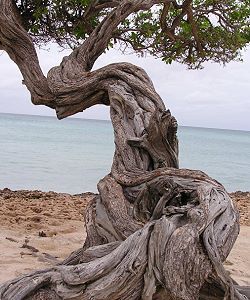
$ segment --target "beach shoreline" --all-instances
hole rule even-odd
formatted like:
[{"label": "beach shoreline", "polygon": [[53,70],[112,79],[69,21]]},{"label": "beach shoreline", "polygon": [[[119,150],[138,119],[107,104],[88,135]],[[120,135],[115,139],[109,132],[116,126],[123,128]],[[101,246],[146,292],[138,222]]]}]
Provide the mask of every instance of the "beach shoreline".
[{"label": "beach shoreline", "polygon": [[[83,244],[86,237],[86,232],[84,226],[84,213],[89,202],[96,195],[90,192],[74,195],[62,193],[23,190],[15,191],[6,188],[0,191],[0,283],[36,269],[42,269],[56,264],[60,261],[68,256],[71,252],[80,248]],[[239,284],[244,285],[250,285],[250,265],[248,251],[250,244],[250,229],[249,214],[250,192],[244,192],[238,191],[230,194],[240,213],[241,232],[230,254],[225,263],[226,269]]]}]

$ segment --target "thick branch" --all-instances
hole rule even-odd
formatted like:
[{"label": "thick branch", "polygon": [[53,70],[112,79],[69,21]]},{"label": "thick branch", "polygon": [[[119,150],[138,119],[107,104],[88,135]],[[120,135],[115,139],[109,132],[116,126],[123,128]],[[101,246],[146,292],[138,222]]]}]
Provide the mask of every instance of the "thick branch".
[{"label": "thick branch", "polygon": [[22,26],[20,18],[14,5],[14,1],[8,0],[0,0],[0,37],[1,49],[4,49],[8,53],[10,57],[18,66],[24,78],[24,82],[31,94],[33,104],[43,104],[54,108],[54,96],[49,89],[47,81],[40,68],[35,48],[29,36]]},{"label": "thick branch", "polygon": [[[134,13],[140,10],[146,10],[150,8],[154,5],[161,2],[160,0],[122,0],[118,6],[114,8],[112,12],[95,28],[90,35],[81,46],[77,47],[69,56],[64,58],[63,62],[61,63],[60,67],[54,68],[51,71],[56,78],[60,79],[63,83],[68,82],[76,81],[80,79],[84,73],[91,70],[97,58],[104,52],[107,47],[110,40],[113,36],[119,24],[124,20],[132,13]],[[170,0],[165,0],[168,2]]]}]

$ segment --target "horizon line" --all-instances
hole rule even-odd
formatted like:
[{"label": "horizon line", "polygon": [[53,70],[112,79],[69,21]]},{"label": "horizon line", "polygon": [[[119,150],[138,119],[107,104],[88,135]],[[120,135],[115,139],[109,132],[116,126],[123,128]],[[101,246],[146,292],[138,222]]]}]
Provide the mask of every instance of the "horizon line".
[{"label": "horizon line", "polygon": [[[18,115],[25,116],[44,117],[53,118],[58,120],[59,121],[60,121],[68,119],[87,120],[94,121],[104,121],[112,123],[110,119],[99,119],[87,118],[72,116],[67,117],[61,120],[59,120],[56,116],[48,115],[31,114],[23,113],[2,112],[0,110],[0,114]],[[186,125],[182,125],[178,124],[178,127],[185,127],[201,129],[207,129],[222,130],[235,131],[250,132],[250,130],[244,129],[238,129],[224,128],[208,127],[196,126]]]}]

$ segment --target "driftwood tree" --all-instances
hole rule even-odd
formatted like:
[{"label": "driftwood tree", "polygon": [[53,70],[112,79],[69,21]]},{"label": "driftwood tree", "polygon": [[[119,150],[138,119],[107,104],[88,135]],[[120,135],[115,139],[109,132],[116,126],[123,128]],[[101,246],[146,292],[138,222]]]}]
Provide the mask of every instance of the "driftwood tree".
[{"label": "driftwood tree", "polygon": [[[19,68],[23,76],[23,82],[30,92],[33,104],[45,105],[55,110],[59,120],[97,104],[109,105],[111,118],[114,129],[115,151],[111,172],[98,183],[99,194],[90,204],[86,213],[87,238],[84,245],[61,264],[55,267],[25,275],[0,286],[0,299],[124,299],[246,299],[250,289],[239,287],[227,274],[222,264],[232,248],[239,231],[239,220],[238,213],[229,196],[222,185],[202,172],[178,168],[177,122],[156,92],[150,79],[141,68],[127,63],[112,64],[95,71],[91,70],[97,58],[113,43],[120,43],[121,47],[131,46],[135,52],[142,53],[146,51],[169,63],[173,60],[188,64],[190,68],[199,67],[206,59],[225,63],[239,57],[239,51],[248,41],[248,1],[229,1],[121,0],[72,1],[26,0],[17,1],[0,0],[0,48],[6,51]],[[72,53],[58,66],[51,69],[46,78],[41,71],[34,44],[52,40],[73,48]]]}]

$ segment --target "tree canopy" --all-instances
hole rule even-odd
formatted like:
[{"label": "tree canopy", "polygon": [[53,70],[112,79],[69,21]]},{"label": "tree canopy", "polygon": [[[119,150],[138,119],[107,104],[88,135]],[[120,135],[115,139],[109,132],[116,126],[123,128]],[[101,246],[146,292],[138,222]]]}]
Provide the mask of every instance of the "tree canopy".
[{"label": "tree canopy", "polygon": [[[250,0],[225,0],[221,1],[215,0],[165,0],[161,1],[149,1],[155,4],[144,10],[142,6],[131,11],[129,0],[124,9],[125,15],[120,21],[108,40],[106,49],[118,44],[121,51],[130,46],[136,53],[142,54],[149,53],[153,56],[161,58],[166,64],[175,61],[186,64],[191,68],[199,68],[203,62],[210,60],[216,62],[226,63],[232,60],[240,59],[240,51],[250,40],[249,20],[250,10]],[[23,25],[32,37],[35,43],[40,45],[54,40],[61,46],[74,48],[87,39],[96,28],[110,15],[111,11],[118,7],[123,1],[107,0],[16,0],[17,7],[22,17]]]}]

